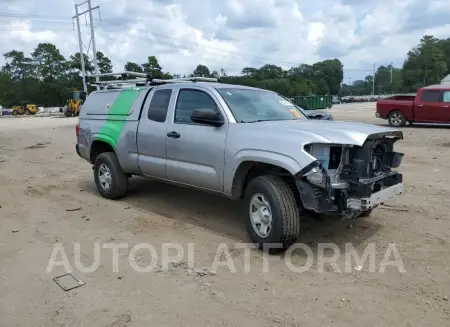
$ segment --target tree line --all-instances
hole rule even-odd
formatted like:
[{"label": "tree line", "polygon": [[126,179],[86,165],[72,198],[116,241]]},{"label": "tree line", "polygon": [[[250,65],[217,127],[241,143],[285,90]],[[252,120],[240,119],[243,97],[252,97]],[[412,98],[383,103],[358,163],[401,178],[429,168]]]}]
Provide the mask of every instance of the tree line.
[{"label": "tree line", "polygon": [[414,93],[421,87],[434,84],[440,84],[441,80],[450,73],[450,38],[444,39],[439,39],[429,35],[425,35],[421,39],[419,44],[408,52],[402,68],[395,68],[390,65],[378,67],[375,73],[375,81],[373,81],[373,74],[367,75],[364,80],[356,80],[351,83],[343,83],[339,93],[343,96],[354,95],[367,95],[372,93],[373,85],[376,94],[403,93]]},{"label": "tree line", "polygon": [[[4,54],[6,63],[0,70],[0,105],[10,107],[24,101],[29,101],[44,106],[63,106],[74,91],[82,89],[80,53],[75,53],[65,58],[53,43],[39,43],[30,56],[19,50],[12,50]],[[257,87],[272,90],[288,97],[307,95],[358,95],[371,94],[373,75],[369,75],[363,80],[356,80],[351,83],[343,83],[344,67],[339,59],[327,59],[311,65],[303,64],[287,69],[269,63],[258,68],[245,66],[239,76],[229,76],[223,69],[219,71],[211,70],[205,65],[198,65],[189,76],[216,77],[220,82]],[[450,39],[438,39],[432,36],[424,36],[418,45],[409,51],[402,68],[396,68],[389,66],[379,66],[375,74],[375,93],[388,93],[415,92],[419,87],[440,82],[443,77],[450,73]],[[188,77],[164,71],[156,56],[148,56],[146,63],[127,62],[124,66],[124,70],[149,74],[156,78],[171,78]],[[96,57],[100,73],[111,73],[113,68],[111,61],[104,53],[98,51]],[[84,53],[84,65],[87,73],[94,73],[93,59]]]}]

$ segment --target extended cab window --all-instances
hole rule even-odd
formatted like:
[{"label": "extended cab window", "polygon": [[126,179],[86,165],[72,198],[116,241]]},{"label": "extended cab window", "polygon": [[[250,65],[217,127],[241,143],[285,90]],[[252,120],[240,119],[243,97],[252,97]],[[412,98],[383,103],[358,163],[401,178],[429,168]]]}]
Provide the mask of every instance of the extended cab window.
[{"label": "extended cab window", "polygon": [[160,122],[165,122],[166,118],[172,90],[168,89],[164,89],[160,90],[156,90],[153,95],[149,107],[148,114],[148,118],[153,121]]},{"label": "extended cab window", "polygon": [[199,90],[187,89],[182,89],[179,93],[175,110],[175,114],[174,121],[176,123],[195,124],[190,118],[192,112],[196,109],[206,109],[208,108],[217,110],[217,106],[215,102],[208,94],[204,92]]},{"label": "extended cab window", "polygon": [[441,92],[442,91],[436,90],[432,90],[434,91],[428,90],[424,90],[421,96],[421,101],[424,102],[440,102],[441,100],[441,96],[440,98]]},{"label": "extended cab window", "polygon": [[158,90],[153,93],[152,100],[150,101],[150,105],[148,109],[148,119],[162,123],[166,121],[167,111],[169,107],[170,97],[172,94],[172,90],[167,89],[165,90]]}]

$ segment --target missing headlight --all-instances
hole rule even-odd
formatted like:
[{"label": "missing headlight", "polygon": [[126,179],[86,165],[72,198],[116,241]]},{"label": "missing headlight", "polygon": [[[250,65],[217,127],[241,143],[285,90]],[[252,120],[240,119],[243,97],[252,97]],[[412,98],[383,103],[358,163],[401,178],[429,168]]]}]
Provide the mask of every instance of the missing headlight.
[{"label": "missing headlight", "polygon": [[317,160],[321,163],[322,167],[327,170],[333,170],[338,169],[341,163],[342,152],[342,146],[338,145],[338,146],[334,145],[324,144],[309,144],[304,147],[306,152],[307,152]]},{"label": "missing headlight", "polygon": [[310,183],[322,188],[328,189],[330,185],[330,179],[328,175],[326,170],[318,160],[308,165],[299,172],[296,176],[303,178],[310,182]]},{"label": "missing headlight", "polygon": [[328,169],[338,169],[340,165],[341,161],[342,151],[342,147],[340,146],[334,146],[330,147],[330,155]]}]

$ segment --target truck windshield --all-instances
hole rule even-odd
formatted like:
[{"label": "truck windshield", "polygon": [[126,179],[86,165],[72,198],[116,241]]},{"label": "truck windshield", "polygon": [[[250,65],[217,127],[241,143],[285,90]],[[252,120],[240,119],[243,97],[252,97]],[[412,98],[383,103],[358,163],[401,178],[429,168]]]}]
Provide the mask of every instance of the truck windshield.
[{"label": "truck windshield", "polygon": [[238,88],[217,88],[217,90],[223,98],[232,112],[237,122],[244,123],[248,123],[264,121],[285,120],[291,120],[308,119],[301,109],[276,93],[268,91]]}]

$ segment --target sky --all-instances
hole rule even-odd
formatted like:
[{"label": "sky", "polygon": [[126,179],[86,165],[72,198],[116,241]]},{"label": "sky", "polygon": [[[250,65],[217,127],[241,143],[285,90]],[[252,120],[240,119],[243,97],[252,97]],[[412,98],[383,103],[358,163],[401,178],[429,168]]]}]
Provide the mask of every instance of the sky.
[{"label": "sky", "polygon": [[[275,64],[286,69],[303,63],[310,64],[324,59],[337,58],[344,63],[344,83],[372,74],[373,66],[393,64],[400,68],[408,50],[415,46],[423,35],[430,34],[442,38],[450,37],[450,0],[444,0],[348,0],[123,0],[92,0],[92,6],[101,8],[93,12],[96,47],[111,59],[116,71],[123,70],[123,66],[128,60],[143,64],[148,56],[155,55],[166,72],[182,74],[191,73],[199,63],[206,65],[212,70],[224,69],[229,74],[239,74],[245,66],[259,67],[265,64]],[[49,42],[54,43],[65,57],[79,51],[78,36],[72,18],[75,14],[74,4],[85,1],[53,0],[0,0],[0,50],[2,54],[14,49],[30,54],[39,42]],[[89,18],[82,15],[80,19],[84,47],[91,52]],[[89,9],[85,3],[79,8],[81,12]],[[2,56],[0,64],[5,63]]]}]

